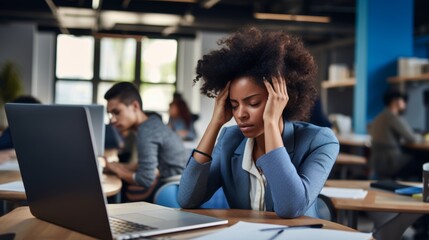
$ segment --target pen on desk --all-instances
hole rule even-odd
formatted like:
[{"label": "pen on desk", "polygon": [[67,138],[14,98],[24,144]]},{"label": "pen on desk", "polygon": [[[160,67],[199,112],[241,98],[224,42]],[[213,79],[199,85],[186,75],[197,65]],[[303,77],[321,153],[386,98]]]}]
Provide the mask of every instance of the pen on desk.
[{"label": "pen on desk", "polygon": [[284,230],[285,229],[282,229],[280,230],[273,235],[273,236],[268,239],[269,240],[273,240],[279,236]]},{"label": "pen on desk", "polygon": [[293,228],[323,228],[324,224],[309,224],[307,225],[298,225],[292,226],[276,227],[260,229],[260,231],[264,231],[281,230]]}]

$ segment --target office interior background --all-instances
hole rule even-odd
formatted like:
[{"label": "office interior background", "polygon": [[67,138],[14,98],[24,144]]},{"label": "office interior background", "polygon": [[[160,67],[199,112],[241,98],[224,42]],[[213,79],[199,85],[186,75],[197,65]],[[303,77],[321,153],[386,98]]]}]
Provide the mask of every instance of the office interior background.
[{"label": "office interior background", "polygon": [[411,81],[388,81],[389,77],[399,76],[398,63],[400,58],[429,59],[429,1],[425,0],[207,0],[46,0],[31,1],[0,1],[0,68],[9,60],[18,67],[26,94],[34,95],[44,103],[88,104],[92,103],[105,104],[103,96],[107,89],[117,81],[133,81],[139,86],[143,97],[144,109],[161,113],[166,121],[168,106],[174,91],[181,92],[190,106],[192,112],[201,115],[196,124],[197,132],[202,133],[210,118],[214,101],[199,94],[198,84],[193,86],[196,65],[199,58],[209,51],[217,48],[217,40],[245,25],[253,25],[267,29],[283,29],[294,35],[300,36],[315,58],[319,69],[317,79],[324,110],[328,114],[342,114],[351,117],[353,131],[365,134],[367,125],[383,107],[381,98],[383,91],[391,85],[397,85],[408,92],[410,99],[406,117],[413,128],[419,131],[429,131],[423,92],[428,89],[429,77],[423,68]]}]

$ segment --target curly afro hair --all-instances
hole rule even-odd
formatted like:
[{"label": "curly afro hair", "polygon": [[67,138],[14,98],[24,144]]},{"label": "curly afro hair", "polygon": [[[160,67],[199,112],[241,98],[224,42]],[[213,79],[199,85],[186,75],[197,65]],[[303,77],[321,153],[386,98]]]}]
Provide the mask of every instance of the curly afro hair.
[{"label": "curly afro hair", "polygon": [[273,31],[263,30],[253,27],[246,27],[219,41],[218,44],[222,49],[212,51],[204,56],[198,61],[194,83],[202,79],[201,93],[209,97],[216,97],[219,92],[226,86],[227,82],[244,76],[249,77],[255,80],[257,84],[264,87],[263,80],[265,78],[270,81],[271,77],[281,75],[285,78],[289,97],[289,101],[283,113],[283,117],[289,120],[304,120],[308,119],[310,110],[317,95],[317,91],[315,85],[315,79],[317,68],[312,56],[304,46],[302,42],[299,38],[292,36],[283,31]]}]

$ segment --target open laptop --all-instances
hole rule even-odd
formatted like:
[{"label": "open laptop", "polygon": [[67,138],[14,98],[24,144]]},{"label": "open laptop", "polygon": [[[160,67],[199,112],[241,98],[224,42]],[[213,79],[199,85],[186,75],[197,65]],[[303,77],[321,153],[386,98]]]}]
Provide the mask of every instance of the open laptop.
[{"label": "open laptop", "polygon": [[71,107],[82,106],[88,109],[89,113],[89,117],[90,121],[94,135],[95,141],[95,150],[96,156],[103,156],[104,152],[105,144],[104,145],[105,137],[106,133],[104,119],[105,121],[105,107],[102,105],[95,104],[85,105],[76,105],[58,104],[58,106],[69,106]]},{"label": "open laptop", "polygon": [[105,107],[102,105],[98,105],[95,104],[91,105],[84,105],[84,107],[88,109],[90,114],[91,124],[93,129],[95,141],[95,150],[96,156],[103,156],[104,152],[104,148],[105,144],[104,145],[105,137],[105,122],[104,124],[105,116]]},{"label": "open laptop", "polygon": [[[124,204],[123,209],[116,209],[112,215],[108,214],[99,175],[95,150],[95,140],[90,120],[88,107],[77,106],[15,104],[6,104],[5,108],[27,197],[28,203],[32,214],[36,217],[55,224],[101,239],[123,239],[131,237],[143,237],[178,231],[225,224],[227,220],[196,214],[181,211],[177,209],[167,208],[152,204],[145,204],[133,208],[134,204]],[[115,222],[126,221],[126,226],[139,228],[130,232],[119,233],[113,230],[112,219]],[[129,224],[130,220],[134,224]]]}]

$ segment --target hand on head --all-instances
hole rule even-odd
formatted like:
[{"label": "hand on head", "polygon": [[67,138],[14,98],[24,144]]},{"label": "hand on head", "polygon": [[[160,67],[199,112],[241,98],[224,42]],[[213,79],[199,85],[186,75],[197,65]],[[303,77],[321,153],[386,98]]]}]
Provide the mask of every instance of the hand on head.
[{"label": "hand on head", "polygon": [[264,83],[268,92],[268,99],[265,108],[263,116],[264,122],[272,121],[277,122],[281,119],[283,111],[285,108],[289,100],[289,96],[287,91],[286,82],[283,76],[279,72],[279,76],[272,77],[272,84],[265,79]]},{"label": "hand on head", "polygon": [[214,110],[212,118],[212,122],[220,126],[224,125],[227,122],[232,118],[232,111],[231,106],[228,99],[229,95],[229,91],[230,83],[229,81],[224,88],[220,92],[217,97],[216,97]]}]

